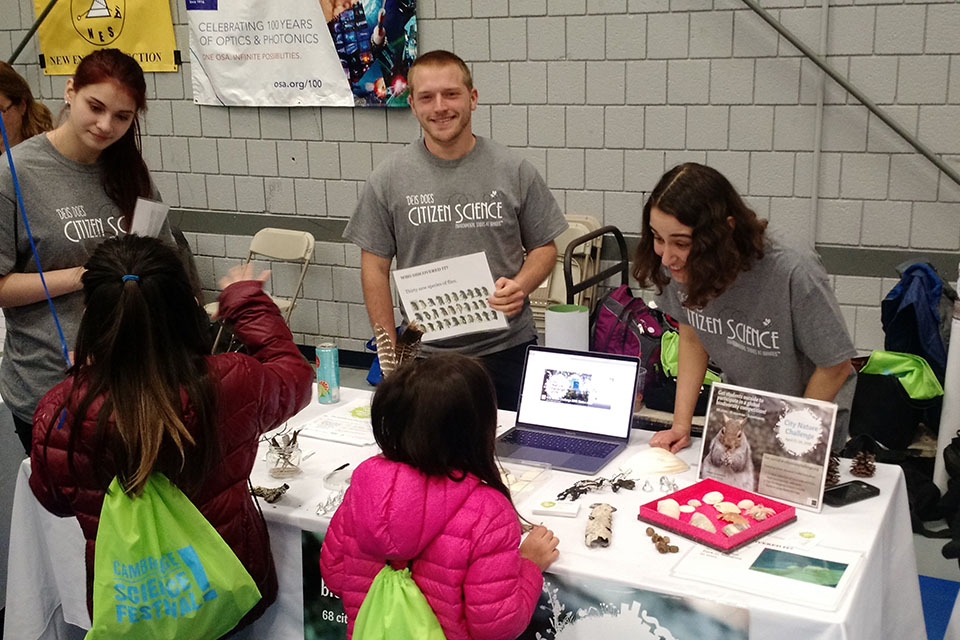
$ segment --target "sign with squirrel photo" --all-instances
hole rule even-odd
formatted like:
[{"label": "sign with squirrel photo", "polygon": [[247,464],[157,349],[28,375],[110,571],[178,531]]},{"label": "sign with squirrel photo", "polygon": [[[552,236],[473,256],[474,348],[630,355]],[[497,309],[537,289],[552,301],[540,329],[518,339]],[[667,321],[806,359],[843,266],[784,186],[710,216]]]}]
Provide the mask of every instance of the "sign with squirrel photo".
[{"label": "sign with squirrel photo", "polygon": [[837,404],[810,399],[790,396],[714,382],[711,389],[700,455],[699,479],[710,478],[803,508],[819,512],[822,506],[824,487],[837,411]]}]

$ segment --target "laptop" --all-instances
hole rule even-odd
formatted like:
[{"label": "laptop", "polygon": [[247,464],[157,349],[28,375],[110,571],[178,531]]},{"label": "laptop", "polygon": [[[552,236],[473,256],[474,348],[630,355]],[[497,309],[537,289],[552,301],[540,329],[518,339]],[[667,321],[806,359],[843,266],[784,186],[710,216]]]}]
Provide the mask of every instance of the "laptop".
[{"label": "laptop", "polygon": [[595,474],[626,447],[630,433],[640,359],[631,356],[575,351],[530,345],[526,353],[518,406],[516,426],[497,438],[496,449],[499,458],[550,465],[556,469],[586,474]]}]

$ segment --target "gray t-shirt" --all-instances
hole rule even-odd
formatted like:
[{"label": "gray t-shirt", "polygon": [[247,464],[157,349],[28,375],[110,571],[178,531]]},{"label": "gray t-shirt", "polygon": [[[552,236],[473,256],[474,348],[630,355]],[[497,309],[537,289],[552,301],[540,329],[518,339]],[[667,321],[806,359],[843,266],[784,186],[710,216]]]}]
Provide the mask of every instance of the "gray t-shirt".
[{"label": "gray t-shirt", "polygon": [[[422,140],[418,140],[386,159],[375,169],[364,187],[356,209],[343,235],[362,249],[384,258],[396,257],[397,268],[405,268],[480,251],[485,251],[494,280],[500,277],[513,278],[522,268],[525,251],[548,244],[569,226],[552,194],[533,165],[498,143],[477,136],[474,149],[458,160],[443,160],[430,153]],[[528,299],[522,311],[508,319],[509,325],[506,330],[467,335],[423,345],[429,350],[453,349],[474,355],[485,355],[503,350],[534,339],[536,334]]]},{"label": "gray t-shirt", "polygon": [[[43,133],[16,146],[12,151],[24,205],[43,271],[82,266],[102,239],[120,234],[121,212],[102,189],[99,165],[78,163],[60,154]],[[6,336],[0,372],[0,394],[11,411],[24,421],[31,421],[36,404],[49,389],[63,379],[66,366],[54,320],[46,299],[33,304],[3,309],[6,320]],[[37,268],[22,221],[8,165],[5,159],[0,165],[0,275],[15,273],[37,273]],[[83,307],[83,293],[80,291],[52,298],[69,349],[73,350]],[[160,236],[172,244],[169,226],[165,223]]]},{"label": "gray t-shirt", "polygon": [[[817,255],[813,251],[788,246],[782,239],[768,232],[764,257],[738,276],[729,288],[700,309],[683,308],[684,286],[671,280],[656,301],[663,310],[680,322],[691,326],[713,363],[722,369],[724,382],[794,396],[802,396],[814,368],[832,366],[857,355],[825,271]],[[856,378],[852,372],[834,401],[840,406],[833,446],[841,445],[847,438],[849,414]]]}]

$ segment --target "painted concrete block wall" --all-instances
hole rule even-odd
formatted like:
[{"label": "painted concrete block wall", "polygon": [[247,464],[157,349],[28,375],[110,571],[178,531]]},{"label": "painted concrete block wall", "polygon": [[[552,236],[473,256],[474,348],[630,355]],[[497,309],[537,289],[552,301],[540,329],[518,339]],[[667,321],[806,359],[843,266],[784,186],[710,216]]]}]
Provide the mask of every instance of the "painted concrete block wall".
[{"label": "painted concrete block wall", "polygon": [[[725,173],[772,226],[796,237],[814,239],[819,248],[841,249],[855,260],[872,249],[960,252],[960,189],[832,81],[826,80],[816,207],[811,207],[819,69],[738,0],[419,0],[420,51],[448,47],[470,64],[481,101],[474,117],[474,131],[516,148],[540,169],[565,212],[591,215],[636,236],[644,197],[665,169],[687,159],[709,163]],[[272,216],[347,219],[370,170],[390,153],[420,136],[418,124],[407,110],[224,108],[193,105],[185,9],[171,0],[178,44],[187,59],[180,73],[148,75],[149,109],[145,124],[144,154],[165,200],[174,207],[207,215],[250,214],[268,226]],[[829,4],[826,56],[829,63],[949,163],[960,170],[960,3],[950,0],[763,0],[759,3],[814,50],[818,49],[822,4]],[[358,350],[370,334],[359,286],[359,251],[331,237],[318,242],[304,297],[291,322],[301,342],[334,335],[344,348]],[[878,302],[892,284],[895,273],[865,268],[856,275],[832,273],[838,297],[859,350],[882,347]],[[217,278],[244,255],[250,237],[188,232],[206,288],[213,292]],[[31,0],[0,0],[0,56],[7,57],[33,20]],[[50,106],[59,106],[65,78],[42,76],[36,63],[37,47],[31,42],[17,66]],[[280,294],[290,274],[278,268],[271,284]]]}]

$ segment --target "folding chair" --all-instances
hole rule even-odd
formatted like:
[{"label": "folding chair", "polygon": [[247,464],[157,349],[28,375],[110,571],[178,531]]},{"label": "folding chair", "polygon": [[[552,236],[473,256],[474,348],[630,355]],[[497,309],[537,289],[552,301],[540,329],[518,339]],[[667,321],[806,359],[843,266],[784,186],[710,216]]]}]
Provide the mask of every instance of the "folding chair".
[{"label": "folding chair", "polygon": [[[264,228],[257,232],[251,240],[246,263],[262,258],[272,261],[281,261],[301,264],[296,283],[296,287],[290,297],[282,297],[270,296],[283,315],[284,319],[288,324],[297,301],[302,293],[304,280],[308,266],[313,254],[315,239],[311,233],[277,228]],[[218,303],[214,302],[203,307],[212,318],[218,312]],[[221,322],[213,346],[213,353],[215,353],[225,326]],[[233,336],[227,349],[232,348]]]},{"label": "folding chair", "polygon": [[[529,295],[530,303],[538,333],[545,330],[545,315],[547,307],[556,304],[562,304],[567,296],[564,289],[563,270],[563,257],[568,246],[587,233],[600,227],[599,221],[592,216],[569,214],[565,216],[569,224],[569,228],[554,240],[558,254],[556,263],[552,271],[540,286]],[[572,255],[572,266],[578,278],[586,278],[594,273],[599,263],[599,252],[600,246],[599,240],[594,243],[580,244]],[[592,290],[580,294],[572,304],[581,304],[592,307]]]},{"label": "folding chair", "polygon": [[[573,304],[576,295],[589,289],[594,289],[600,283],[619,272],[621,277],[621,285],[628,284],[629,270],[629,258],[625,239],[621,231],[615,226],[609,225],[594,230],[575,239],[567,245],[563,258],[563,271],[566,293],[566,304]],[[614,234],[621,258],[613,265],[582,279],[575,284],[573,280],[576,274],[574,256],[581,245],[602,242],[603,236],[608,233]]]}]

